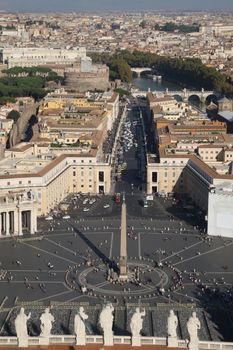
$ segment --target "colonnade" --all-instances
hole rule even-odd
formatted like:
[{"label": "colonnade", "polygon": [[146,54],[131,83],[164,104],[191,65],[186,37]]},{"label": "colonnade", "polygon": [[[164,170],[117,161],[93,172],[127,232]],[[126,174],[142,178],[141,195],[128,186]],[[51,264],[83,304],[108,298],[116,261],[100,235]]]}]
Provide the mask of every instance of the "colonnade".
[{"label": "colonnade", "polygon": [[13,208],[10,210],[4,210],[4,208],[0,208],[0,236],[21,235],[25,232],[33,234],[37,231],[37,223],[36,214],[34,209],[28,210],[20,210],[17,208]]},{"label": "colonnade", "polygon": [[19,236],[25,233],[34,234],[37,230],[37,204],[35,200],[33,195],[29,192],[27,193],[26,191],[21,193],[9,193],[4,196],[0,198],[0,237],[11,236]]}]

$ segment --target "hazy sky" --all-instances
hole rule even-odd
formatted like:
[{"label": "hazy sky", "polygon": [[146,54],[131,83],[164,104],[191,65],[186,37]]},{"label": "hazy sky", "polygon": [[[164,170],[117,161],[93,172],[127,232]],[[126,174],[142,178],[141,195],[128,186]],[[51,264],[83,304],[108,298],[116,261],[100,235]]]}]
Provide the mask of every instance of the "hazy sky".
[{"label": "hazy sky", "polygon": [[0,0],[0,11],[37,11],[41,12],[46,11],[64,11],[107,10],[161,10],[159,9],[177,10],[181,9],[186,10],[233,10],[233,0]]}]

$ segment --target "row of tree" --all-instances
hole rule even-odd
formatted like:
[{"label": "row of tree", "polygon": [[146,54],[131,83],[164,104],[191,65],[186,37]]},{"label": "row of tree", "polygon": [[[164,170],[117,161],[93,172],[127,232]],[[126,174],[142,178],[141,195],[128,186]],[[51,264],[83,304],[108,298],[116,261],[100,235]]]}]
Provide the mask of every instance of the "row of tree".
[{"label": "row of tree", "polygon": [[208,67],[202,63],[198,58],[174,58],[156,55],[156,54],[137,51],[132,52],[128,51],[121,51],[111,55],[106,53],[98,54],[91,54],[93,62],[101,62],[107,64],[110,69],[110,77],[112,80],[119,78],[125,82],[131,82],[132,76],[131,67],[147,67],[162,75],[167,79],[186,86],[198,89],[202,88],[221,92],[230,97],[233,97],[233,85],[229,83],[223,75],[213,67]]},{"label": "row of tree", "polygon": [[3,71],[7,75],[0,78],[0,104],[3,104],[7,102],[14,102],[16,97],[31,96],[36,100],[40,99],[44,97],[46,93],[45,88],[47,82],[52,81],[59,82],[62,78],[50,69],[42,67],[33,67],[27,68],[15,67],[8,70]]}]

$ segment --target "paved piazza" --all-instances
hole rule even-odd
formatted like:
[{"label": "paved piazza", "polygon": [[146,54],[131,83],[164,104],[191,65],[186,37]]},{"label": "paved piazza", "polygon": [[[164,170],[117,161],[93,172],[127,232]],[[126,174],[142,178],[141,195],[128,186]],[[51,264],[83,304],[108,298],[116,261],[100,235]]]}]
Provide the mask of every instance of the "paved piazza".
[{"label": "paved piazza", "polygon": [[[114,203],[111,197],[105,196],[97,199],[90,211],[77,215],[76,211],[82,213],[82,198],[70,206],[70,219],[63,219],[58,217],[52,221],[41,220],[40,224],[41,230],[40,234],[20,239],[3,239],[0,244],[1,268],[0,292],[1,298],[1,307],[0,311],[2,332],[6,318],[17,310],[21,303],[35,305],[53,304],[57,307],[72,303],[80,303],[92,306],[109,301],[119,306],[142,303],[152,307],[162,303],[172,304],[175,308],[183,304],[196,304],[196,307],[205,307],[206,303],[213,307],[227,308],[231,303],[233,276],[232,248],[233,240],[221,238],[208,238],[186,221],[171,214],[173,205],[171,200],[156,199],[150,208],[142,208],[136,194],[127,196],[126,201],[128,209],[127,224],[128,260],[130,280],[124,283],[118,282],[117,277],[120,243],[120,205]],[[183,210],[183,215],[189,219],[190,215]],[[142,211],[140,218],[133,215],[138,212]],[[102,208],[107,202],[111,206],[106,209]],[[105,219],[100,215],[100,211],[105,212]],[[154,212],[154,217],[148,214]]]}]

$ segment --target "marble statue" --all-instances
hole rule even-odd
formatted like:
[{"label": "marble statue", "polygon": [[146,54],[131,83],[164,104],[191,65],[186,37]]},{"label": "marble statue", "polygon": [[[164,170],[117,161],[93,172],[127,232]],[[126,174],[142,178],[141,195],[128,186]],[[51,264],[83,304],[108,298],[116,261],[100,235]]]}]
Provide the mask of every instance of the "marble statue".
[{"label": "marble statue", "polygon": [[43,314],[41,315],[40,320],[41,323],[40,328],[41,331],[39,339],[39,345],[46,346],[44,345],[49,345],[49,337],[51,333],[52,327],[52,323],[54,322],[54,318],[52,314],[50,312],[50,308],[46,308]]},{"label": "marble statue", "polygon": [[85,320],[89,319],[87,314],[85,314],[84,309],[83,307],[80,307],[79,310],[74,319],[74,330],[76,337],[76,345],[86,345],[86,333]]},{"label": "marble statue", "polygon": [[114,309],[111,303],[104,306],[104,307],[101,312],[99,318],[99,323],[103,331],[104,339],[104,345],[109,346],[113,345],[113,332],[112,330],[114,317],[113,314]]},{"label": "marble statue", "polygon": [[196,315],[196,312],[193,312],[187,323],[187,328],[189,335],[190,340],[189,343],[188,348],[191,350],[198,350],[198,340],[199,342],[198,335],[198,331],[201,327],[200,322]]},{"label": "marble statue", "polygon": [[31,317],[31,313],[28,314],[28,317],[25,313],[25,311],[23,307],[20,310],[20,311],[15,320],[15,327],[16,333],[18,340],[18,346],[21,347],[28,347],[28,337],[27,322],[30,317]]},{"label": "marble statue", "polygon": [[41,323],[40,328],[41,330],[40,337],[47,338],[51,335],[52,325],[53,321],[54,323],[54,318],[52,314],[50,312],[50,308],[46,308],[44,313],[41,315],[40,320]]},{"label": "marble statue", "polygon": [[139,307],[137,307],[135,312],[132,317],[130,323],[130,327],[132,335],[132,346],[140,346],[141,344],[141,334],[140,334],[143,327],[143,317],[145,317],[145,309],[141,312]]},{"label": "marble statue", "polygon": [[167,320],[168,338],[167,337],[168,343],[168,347],[178,347],[177,330],[178,323],[178,319],[173,310],[170,310],[170,312]]}]

